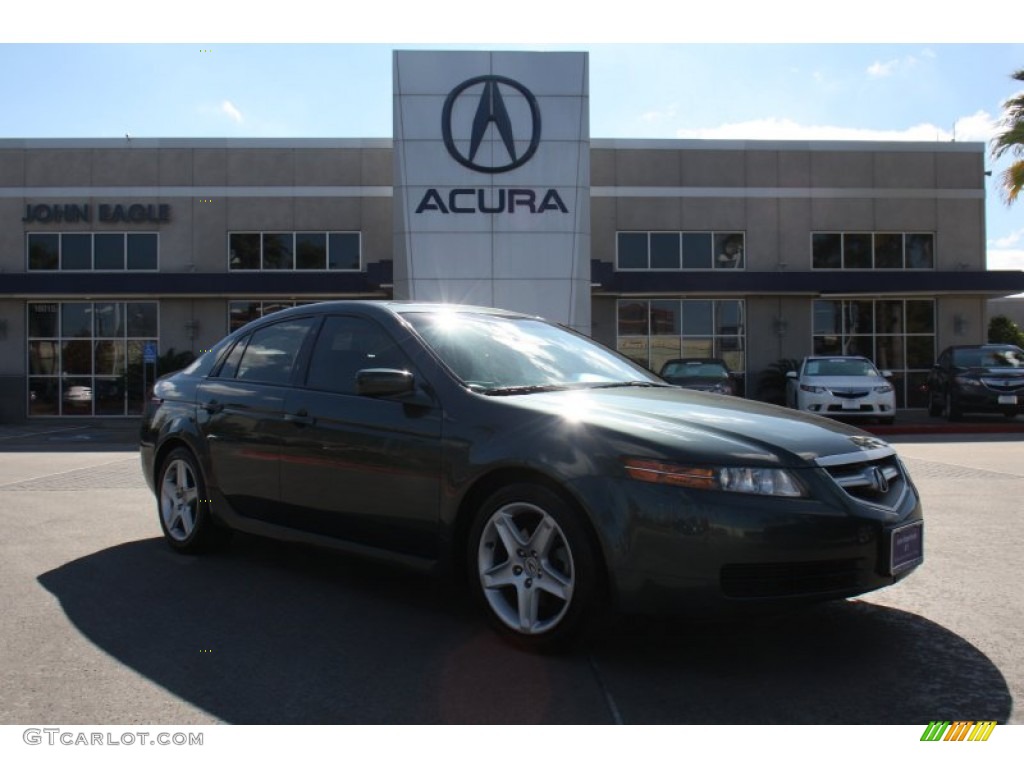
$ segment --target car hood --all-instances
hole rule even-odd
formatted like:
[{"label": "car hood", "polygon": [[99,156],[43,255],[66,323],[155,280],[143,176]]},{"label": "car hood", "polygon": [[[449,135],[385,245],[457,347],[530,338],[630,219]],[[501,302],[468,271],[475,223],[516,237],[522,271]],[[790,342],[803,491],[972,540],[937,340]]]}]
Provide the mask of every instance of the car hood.
[{"label": "car hood", "polygon": [[621,450],[625,452],[642,446],[680,458],[687,457],[703,463],[726,463],[751,465],[806,466],[821,457],[854,454],[863,451],[892,450],[884,441],[849,425],[774,405],[727,396],[673,388],[622,387],[535,393],[509,398],[516,406],[555,415],[567,423],[599,428],[622,443]]}]

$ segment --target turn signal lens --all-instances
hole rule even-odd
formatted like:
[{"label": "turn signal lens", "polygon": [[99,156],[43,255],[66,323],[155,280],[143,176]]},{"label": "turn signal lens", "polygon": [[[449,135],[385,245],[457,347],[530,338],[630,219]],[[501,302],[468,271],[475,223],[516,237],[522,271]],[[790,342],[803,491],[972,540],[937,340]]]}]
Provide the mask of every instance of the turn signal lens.
[{"label": "turn signal lens", "polygon": [[631,478],[644,482],[663,484],[700,490],[711,490],[795,498],[807,496],[807,492],[795,477],[785,470],[772,468],[724,467],[697,467],[653,460],[628,457],[623,459],[624,467]]},{"label": "turn signal lens", "polygon": [[718,488],[713,469],[690,467],[650,460],[629,458],[625,460],[625,468],[630,477],[641,481],[708,490],[714,490]]}]

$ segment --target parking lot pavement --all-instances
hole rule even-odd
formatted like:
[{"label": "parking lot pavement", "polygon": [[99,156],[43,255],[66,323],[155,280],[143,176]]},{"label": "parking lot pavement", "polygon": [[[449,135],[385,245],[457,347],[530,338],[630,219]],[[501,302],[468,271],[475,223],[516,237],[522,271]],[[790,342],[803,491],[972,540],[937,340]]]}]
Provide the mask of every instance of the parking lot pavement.
[{"label": "parking lot pavement", "polygon": [[1024,435],[1024,416],[1020,415],[1009,419],[1001,415],[971,414],[953,423],[944,418],[930,417],[925,409],[907,409],[899,411],[893,425],[863,424],[864,429],[883,436],[894,435],[982,435],[1011,434]]},{"label": "parking lot pavement", "polygon": [[563,657],[525,655],[500,642],[458,592],[419,574],[285,544],[238,536],[224,553],[200,558],[175,555],[161,541],[153,497],[143,483],[137,455],[128,444],[115,450],[5,452],[0,469],[0,704],[0,723],[580,723],[584,724],[839,723],[926,724],[932,720],[990,720],[1024,724],[1014,702],[1024,696],[1024,661],[1018,647],[1024,628],[1024,596],[1019,589],[1019,500],[1024,494],[1023,438],[1019,435],[892,437],[922,494],[926,511],[925,564],[898,585],[863,597],[771,617],[722,624],[624,618],[608,622],[592,642]]},{"label": "parking lot pavement", "polygon": [[36,420],[21,424],[0,424],[0,452],[34,451],[63,452],[107,451],[116,450],[137,450],[140,422],[136,419],[109,419],[68,422],[49,420]]}]

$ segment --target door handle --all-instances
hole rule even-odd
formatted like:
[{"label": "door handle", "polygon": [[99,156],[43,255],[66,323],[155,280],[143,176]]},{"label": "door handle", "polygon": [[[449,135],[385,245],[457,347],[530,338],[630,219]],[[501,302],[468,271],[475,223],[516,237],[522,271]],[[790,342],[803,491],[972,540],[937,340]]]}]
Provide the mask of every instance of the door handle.
[{"label": "door handle", "polygon": [[315,422],[315,418],[308,415],[307,411],[303,409],[294,414],[290,413],[285,414],[284,420],[297,426],[307,426],[311,425]]},{"label": "door handle", "polygon": [[202,408],[210,414],[214,414],[219,413],[224,410],[224,405],[214,400],[203,404]]}]

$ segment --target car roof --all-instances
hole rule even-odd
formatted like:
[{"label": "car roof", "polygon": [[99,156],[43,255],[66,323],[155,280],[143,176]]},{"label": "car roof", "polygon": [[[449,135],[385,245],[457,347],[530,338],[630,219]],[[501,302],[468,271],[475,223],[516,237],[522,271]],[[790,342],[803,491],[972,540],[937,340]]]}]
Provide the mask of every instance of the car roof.
[{"label": "car roof", "polygon": [[470,314],[482,314],[498,317],[532,319],[545,319],[540,317],[499,308],[438,302],[424,302],[397,300],[328,300],[308,303],[282,309],[251,321],[241,328],[265,324],[264,321],[273,322],[295,315],[322,314],[357,311],[362,314],[400,316],[404,314],[418,313],[456,312]]}]

